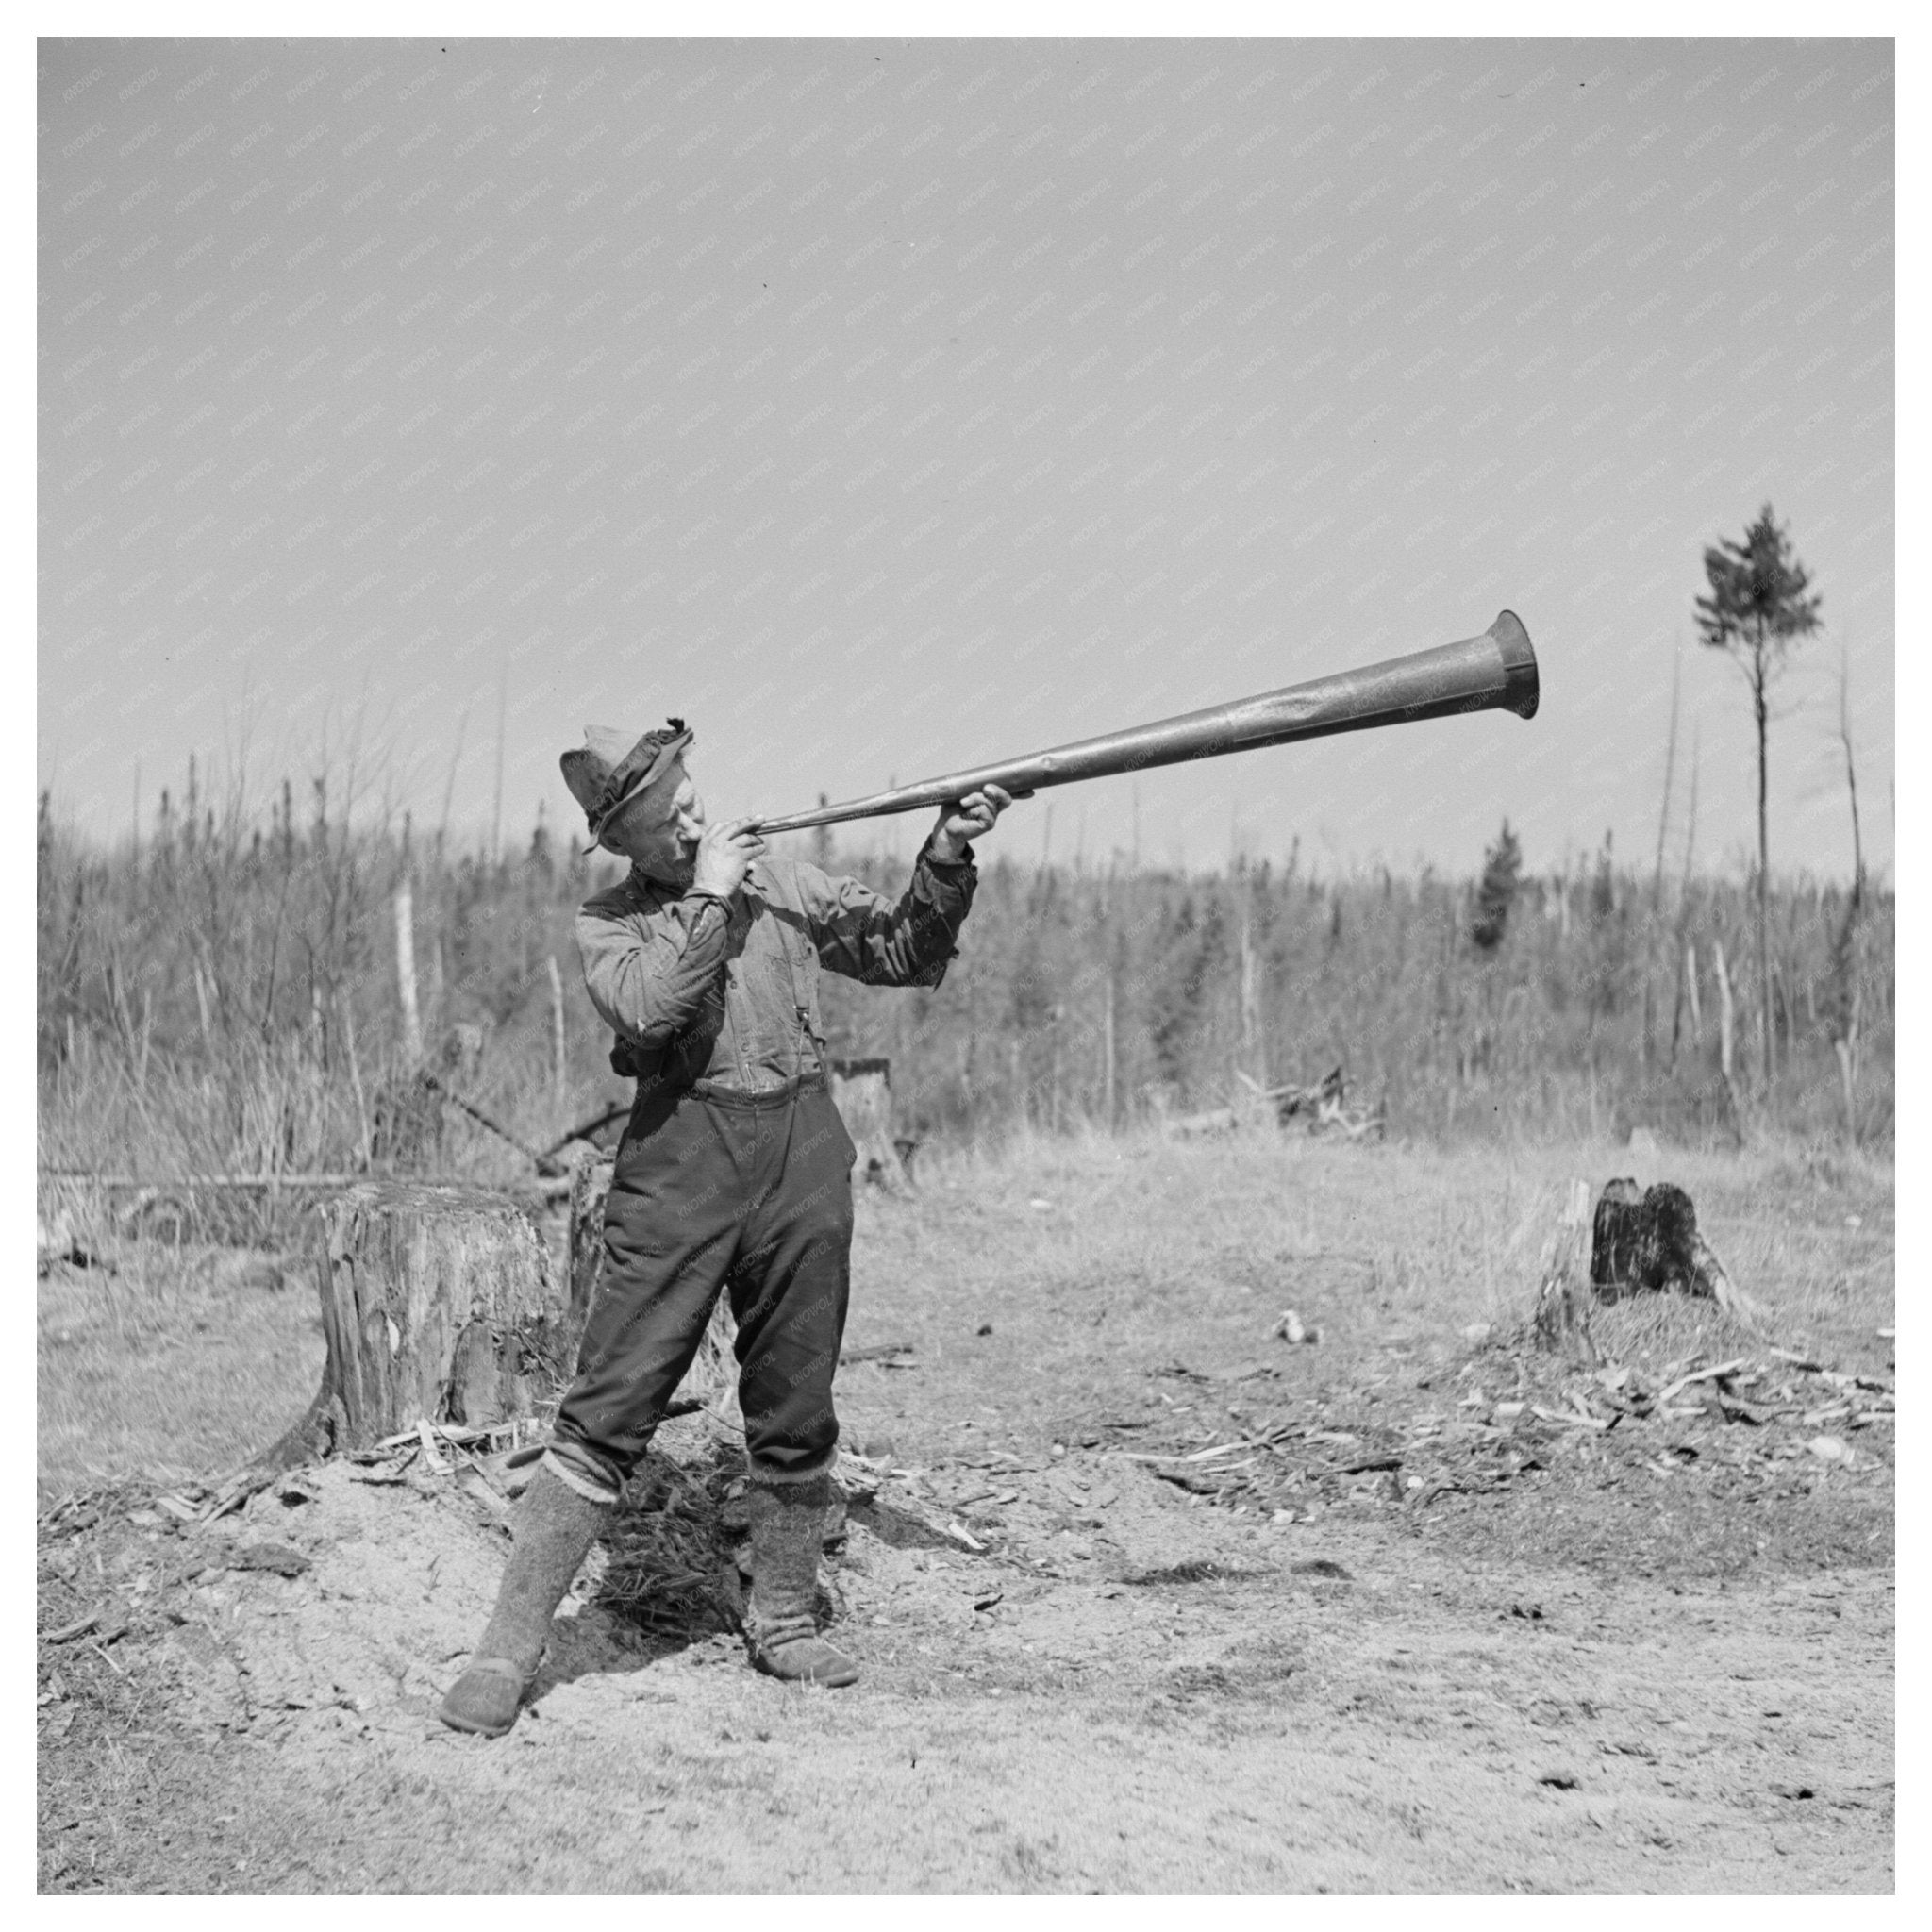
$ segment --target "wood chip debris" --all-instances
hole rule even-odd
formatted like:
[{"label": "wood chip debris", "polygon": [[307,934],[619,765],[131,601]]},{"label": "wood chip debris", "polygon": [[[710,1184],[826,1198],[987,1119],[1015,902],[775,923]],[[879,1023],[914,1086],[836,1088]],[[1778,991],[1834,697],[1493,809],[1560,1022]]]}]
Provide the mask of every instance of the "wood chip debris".
[{"label": "wood chip debris", "polygon": [[422,1417],[408,1428],[382,1440],[375,1445],[378,1450],[386,1451],[423,1442],[425,1433],[452,1444],[467,1444],[511,1434],[515,1425],[508,1422],[492,1425],[470,1425],[434,1422]]},{"label": "wood chip debris", "polygon": [[1271,1445],[1279,1432],[1271,1431],[1269,1435],[1208,1447],[1186,1453],[1150,1454],[1142,1452],[1117,1452],[1121,1459],[1139,1462],[1197,1464],[1242,1450]]},{"label": "wood chip debris", "polygon": [[902,1366],[895,1358],[910,1356],[916,1352],[914,1344],[902,1341],[845,1349],[841,1354],[841,1366],[873,1362],[887,1366]]},{"label": "wood chip debris", "polygon": [[[1896,1422],[1896,1390],[1886,1376],[1827,1369],[1811,1354],[1766,1346],[1760,1355],[1704,1363],[1694,1355],[1653,1373],[1625,1363],[1597,1361],[1585,1380],[1556,1389],[1522,1388],[1506,1402],[1478,1391],[1458,1400],[1451,1414],[1419,1416],[1405,1434],[1382,1426],[1331,1427],[1329,1416],[1250,1432],[1239,1441],[1177,1446],[1162,1453],[1110,1451],[1108,1460],[1138,1463],[1149,1475],[1225,1507],[1251,1507],[1292,1521],[1296,1510],[1280,1508],[1291,1490],[1320,1493],[1352,1478],[1377,1476],[1374,1493],[1420,1510],[1445,1494],[1500,1493],[1544,1464],[1519,1452],[1538,1437],[1595,1442],[1626,1424],[1734,1425],[1739,1431],[1718,1456],[1770,1461],[1805,1455],[1808,1431],[1835,1427],[1842,1437]],[[1660,1443],[1643,1466],[1667,1474],[1699,1458],[1699,1449],[1680,1440]],[[1845,1468],[1871,1467],[1874,1454],[1859,1457],[1835,1436]],[[1807,1410],[1798,1389],[1806,1375],[1821,1381]],[[1835,1448],[1811,1451],[1824,1460],[1840,1460]],[[1747,1449],[1738,1438],[1757,1438]]]},{"label": "wood chip debris", "polygon": [[441,1474],[448,1473],[452,1465],[438,1453],[432,1425],[425,1420],[419,1420],[417,1429],[425,1467],[431,1474]]}]

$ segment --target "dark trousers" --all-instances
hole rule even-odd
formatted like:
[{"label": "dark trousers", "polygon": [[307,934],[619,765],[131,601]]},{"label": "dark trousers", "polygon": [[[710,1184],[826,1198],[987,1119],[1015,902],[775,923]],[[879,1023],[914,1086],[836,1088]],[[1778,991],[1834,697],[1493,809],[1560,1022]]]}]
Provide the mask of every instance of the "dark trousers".
[{"label": "dark trousers", "polygon": [[853,1213],[850,1174],[856,1151],[820,1074],[771,1094],[699,1089],[642,1095],[617,1155],[607,1208],[605,1272],[580,1348],[576,1377],[558,1412],[552,1453],[575,1486],[613,1495],[639,1460],[697,1350],[721,1287],[731,1298],[748,1457],[755,1474],[773,1480],[804,1480],[829,1465],[839,1438],[831,1390],[847,1312]]}]

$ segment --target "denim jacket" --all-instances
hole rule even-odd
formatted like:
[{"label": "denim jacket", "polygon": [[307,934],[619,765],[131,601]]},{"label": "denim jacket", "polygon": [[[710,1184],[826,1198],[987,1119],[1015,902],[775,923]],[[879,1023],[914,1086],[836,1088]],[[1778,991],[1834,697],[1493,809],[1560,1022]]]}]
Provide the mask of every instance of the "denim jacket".
[{"label": "denim jacket", "polygon": [[920,852],[908,889],[894,904],[851,877],[833,878],[810,864],[765,854],[752,862],[741,891],[728,902],[705,892],[683,894],[633,870],[623,882],[582,905],[575,926],[587,989],[594,1008],[617,1034],[612,1069],[630,1077],[685,1087],[701,1078],[719,1087],[752,1091],[774,1087],[824,1065],[817,984],[822,968],[875,986],[940,985],[977,884],[970,855],[952,866],[935,861],[928,847]]}]

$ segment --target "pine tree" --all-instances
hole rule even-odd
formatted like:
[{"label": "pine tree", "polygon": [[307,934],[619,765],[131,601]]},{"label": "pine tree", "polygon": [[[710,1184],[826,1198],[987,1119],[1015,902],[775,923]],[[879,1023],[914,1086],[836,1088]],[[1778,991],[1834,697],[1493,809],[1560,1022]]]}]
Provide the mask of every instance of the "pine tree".
[{"label": "pine tree", "polygon": [[1492,952],[1502,941],[1517,889],[1521,861],[1520,844],[1505,818],[1497,841],[1486,853],[1484,869],[1478,887],[1469,935],[1479,951]]},{"label": "pine tree", "polygon": [[1701,642],[1726,652],[1742,671],[1751,693],[1757,735],[1759,862],[1757,897],[1757,931],[1763,1074],[1768,1091],[1773,1076],[1772,1008],[1768,948],[1768,691],[1784,665],[1791,641],[1819,628],[1819,596],[1807,594],[1809,578],[1767,503],[1740,543],[1724,538],[1703,555],[1710,594],[1694,600]]}]

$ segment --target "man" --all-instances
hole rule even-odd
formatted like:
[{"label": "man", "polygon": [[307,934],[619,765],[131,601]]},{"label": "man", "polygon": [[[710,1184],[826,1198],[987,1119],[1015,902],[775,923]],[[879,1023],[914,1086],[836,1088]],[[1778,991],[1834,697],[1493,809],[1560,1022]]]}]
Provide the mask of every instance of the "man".
[{"label": "man", "polygon": [[605,1274],[549,1447],[517,1510],[512,1551],[491,1620],[440,1713],[451,1727],[495,1736],[508,1730],[535,1675],[555,1609],[613,1509],[697,1349],[720,1288],[731,1297],[746,1440],[752,1579],[744,1629],[753,1663],[777,1677],[837,1686],[854,1682],[858,1668],[817,1633],[814,1601],[839,1431],[831,1393],[848,1302],[853,1146],[827,1091],[816,985],[823,968],[874,985],[939,985],[977,881],[969,841],[989,831],[1010,799],[991,785],[942,811],[897,903],[811,866],[766,854],[752,817],[710,826],[682,760],[694,736],[676,719],[636,741],[596,727],[560,762],[595,842],[631,860],[627,878],[582,906],[575,927],[591,1002],[617,1035],[612,1066],[639,1082],[608,1195]]}]

